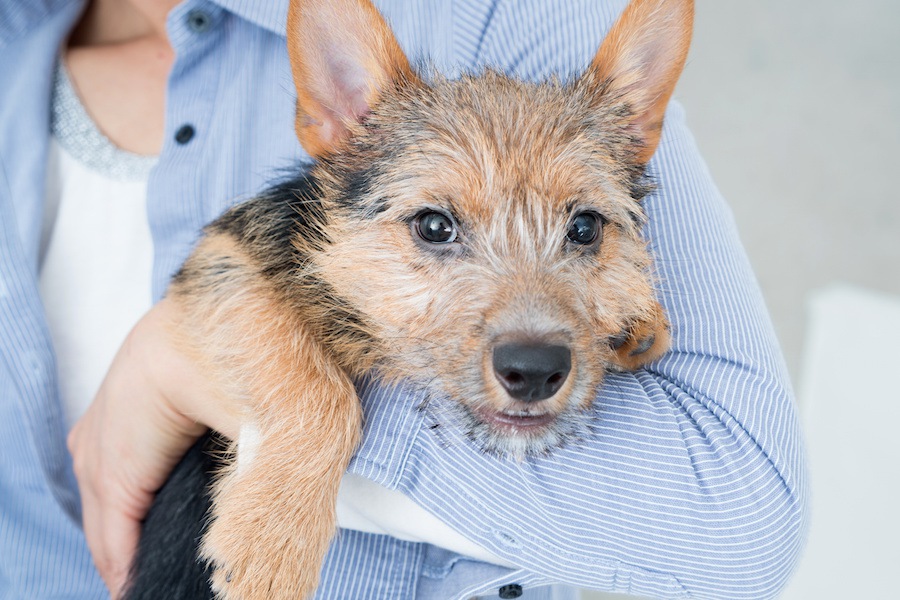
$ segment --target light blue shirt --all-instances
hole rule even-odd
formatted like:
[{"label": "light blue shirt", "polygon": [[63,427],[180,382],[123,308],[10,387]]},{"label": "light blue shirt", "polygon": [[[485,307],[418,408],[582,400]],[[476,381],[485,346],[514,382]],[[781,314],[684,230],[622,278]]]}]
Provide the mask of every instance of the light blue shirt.
[{"label": "light blue shirt", "polygon": [[[365,437],[349,470],[405,494],[473,541],[520,568],[510,569],[483,564],[432,546],[342,529],[325,562],[319,599],[384,600],[494,598],[503,584],[521,584],[527,599],[571,597],[575,586],[663,598],[761,600],[776,597],[796,564],[804,536],[807,486],[797,421],[785,370],[763,302],[728,210],[712,182],[686,127],[682,109],[673,103],[652,169],[660,189],[646,201],[662,299],[673,325],[673,350],[645,371],[609,376],[595,404],[595,435],[549,456],[518,463],[486,456],[453,427],[430,427],[440,419],[407,393],[364,382],[360,390],[366,412]],[[93,566],[79,525],[79,499],[66,448],[53,353],[36,283],[48,136],[51,77],[61,41],[77,19],[81,2],[61,0],[0,1],[0,599],[106,598],[106,591]],[[158,299],[205,224],[241,198],[248,198],[304,156],[293,133],[293,89],[283,36],[287,0],[187,0],[170,14],[167,28],[177,55],[167,89],[166,141],[148,188],[148,216],[155,246],[154,295]],[[379,4],[412,60],[426,58],[450,74],[488,64],[530,79],[583,69],[626,0],[382,0]],[[186,145],[175,142],[175,132],[190,123],[197,133]],[[209,18],[204,28],[188,15],[200,10]]]}]

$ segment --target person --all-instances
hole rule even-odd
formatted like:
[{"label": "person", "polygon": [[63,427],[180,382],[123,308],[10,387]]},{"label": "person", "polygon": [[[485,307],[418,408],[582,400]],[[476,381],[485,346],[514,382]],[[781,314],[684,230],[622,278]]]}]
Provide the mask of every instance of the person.
[{"label": "person", "polygon": [[[286,0],[50,0],[40,3],[0,1],[0,502],[0,598],[103,598],[123,582],[142,516],[175,460],[209,426],[233,436],[188,358],[177,354],[165,332],[167,282],[191,249],[202,227],[230,205],[262,190],[280,171],[306,159],[294,136],[292,87],[284,40]],[[798,426],[786,373],[762,300],[726,205],[713,184],[686,126],[683,109],[673,102],[652,170],[660,189],[645,202],[663,302],[673,325],[673,350],[646,370],[609,376],[595,404],[597,425],[590,439],[520,463],[485,456],[458,431],[440,426],[410,391],[364,380],[358,387],[366,415],[364,439],[348,471],[341,530],[326,558],[318,597],[370,599],[503,597],[572,598],[580,587],[661,598],[773,599],[784,585],[798,559],[805,531],[807,486]],[[410,57],[427,58],[449,75],[489,65],[531,80],[584,68],[627,0],[547,2],[540,0],[382,0],[377,2]],[[97,397],[68,438],[79,470],[77,483],[65,437],[97,388]],[[393,502],[405,503],[421,520],[399,520]],[[116,354],[116,347],[134,321],[139,321]]]}]

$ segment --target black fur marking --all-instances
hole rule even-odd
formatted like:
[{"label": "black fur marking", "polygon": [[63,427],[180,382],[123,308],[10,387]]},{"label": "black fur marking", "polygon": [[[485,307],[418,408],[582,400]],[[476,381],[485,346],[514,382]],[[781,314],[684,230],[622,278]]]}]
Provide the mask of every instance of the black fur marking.
[{"label": "black fur marking", "polygon": [[[370,219],[388,208],[388,199],[383,197],[375,198],[369,198],[375,182],[382,174],[382,168],[376,160],[362,169],[350,169],[336,163],[330,163],[328,167],[341,183],[343,191],[337,199],[338,205],[348,210],[351,215],[366,219]],[[367,150],[360,150],[361,153]]]},{"label": "black fur marking", "polygon": [[643,226],[646,221],[646,213],[642,200],[657,190],[657,183],[650,174],[646,166],[636,165],[630,169],[629,176],[629,194],[636,201],[629,209],[629,215],[634,225],[639,228]]},{"label": "black fur marking", "polygon": [[[373,348],[376,342],[371,337],[370,330],[364,318],[355,308],[344,301],[336,294],[331,285],[321,279],[308,276],[304,282],[304,286],[313,292],[320,302],[320,306],[327,307],[327,311],[318,319],[318,323],[310,323],[311,327],[318,325],[314,332],[317,339],[321,341],[325,348],[330,349],[337,345],[345,347],[349,346]],[[356,356],[346,356],[341,353],[332,351],[332,355],[343,369],[354,375],[362,375],[358,371],[359,365],[347,361],[352,361]]]},{"label": "black fur marking", "polygon": [[197,289],[202,286],[200,282],[213,281],[217,281],[222,277],[235,272],[240,268],[240,264],[229,257],[220,257],[215,263],[207,266],[204,270],[204,275],[211,275],[214,277],[198,277],[196,273],[197,269],[192,267],[188,264],[183,265],[175,275],[172,281],[182,284],[191,281],[191,289]]},{"label": "black fur marking", "polygon": [[632,169],[630,175],[630,181],[629,192],[631,197],[638,202],[655,191],[657,186],[655,181],[644,166],[637,166]]},{"label": "black fur marking", "polygon": [[378,170],[373,164],[365,169],[342,173],[344,192],[338,200],[340,205],[351,210],[356,210],[360,208],[360,200],[370,193],[374,181],[378,174]]},{"label": "black fur marking", "polygon": [[211,501],[208,493],[213,473],[222,466],[221,457],[225,442],[213,434],[207,434],[197,441],[176,467],[160,490],[143,524],[142,533],[124,600],[214,600],[209,581],[213,570],[200,560],[197,553],[200,539],[205,532]]},{"label": "black fur marking", "polygon": [[268,277],[275,277],[289,272],[307,260],[300,252],[292,240],[299,237],[315,245],[321,245],[327,242],[323,228],[327,222],[319,197],[320,193],[318,183],[309,176],[302,175],[276,185],[256,198],[233,207],[206,228],[211,233],[229,233],[262,265],[262,273]]}]

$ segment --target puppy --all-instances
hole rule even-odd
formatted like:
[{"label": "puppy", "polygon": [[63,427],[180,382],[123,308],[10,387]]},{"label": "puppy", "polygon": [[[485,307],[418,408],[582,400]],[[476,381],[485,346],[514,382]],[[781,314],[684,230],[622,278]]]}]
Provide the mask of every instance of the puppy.
[{"label": "puppy", "polygon": [[213,458],[198,444],[172,476],[146,522],[128,598],[297,599],[312,596],[334,530],[337,487],[360,438],[361,409],[352,381],[364,373],[417,386],[487,453],[520,460],[575,442],[588,430],[587,412],[607,371],[637,369],[667,350],[670,328],[655,295],[651,259],[640,232],[645,216],[640,200],[653,189],[644,171],[659,142],[665,109],[686,58],[694,16],[692,0],[634,0],[611,31],[585,73],[569,82],[528,83],[490,70],[456,79],[414,72],[382,17],[368,0],[294,0],[289,9],[288,46],[297,93],[296,133],[316,165],[215,220],[167,292],[182,314],[175,328],[182,347],[209,375],[219,394],[241,410],[242,433]]}]

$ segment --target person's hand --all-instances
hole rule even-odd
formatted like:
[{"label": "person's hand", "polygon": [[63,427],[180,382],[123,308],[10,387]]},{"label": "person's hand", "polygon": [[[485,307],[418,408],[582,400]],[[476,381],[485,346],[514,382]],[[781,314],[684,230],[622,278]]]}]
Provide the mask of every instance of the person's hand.
[{"label": "person's hand", "polygon": [[113,597],[117,597],[125,584],[140,534],[141,521],[171,470],[196,439],[210,426],[231,439],[238,434],[239,424],[235,407],[223,406],[224,400],[196,362],[178,350],[172,331],[178,308],[171,300],[163,300],[142,318],[129,335],[116,357],[93,403],[69,434],[68,441],[82,498],[84,532],[95,563]]}]

